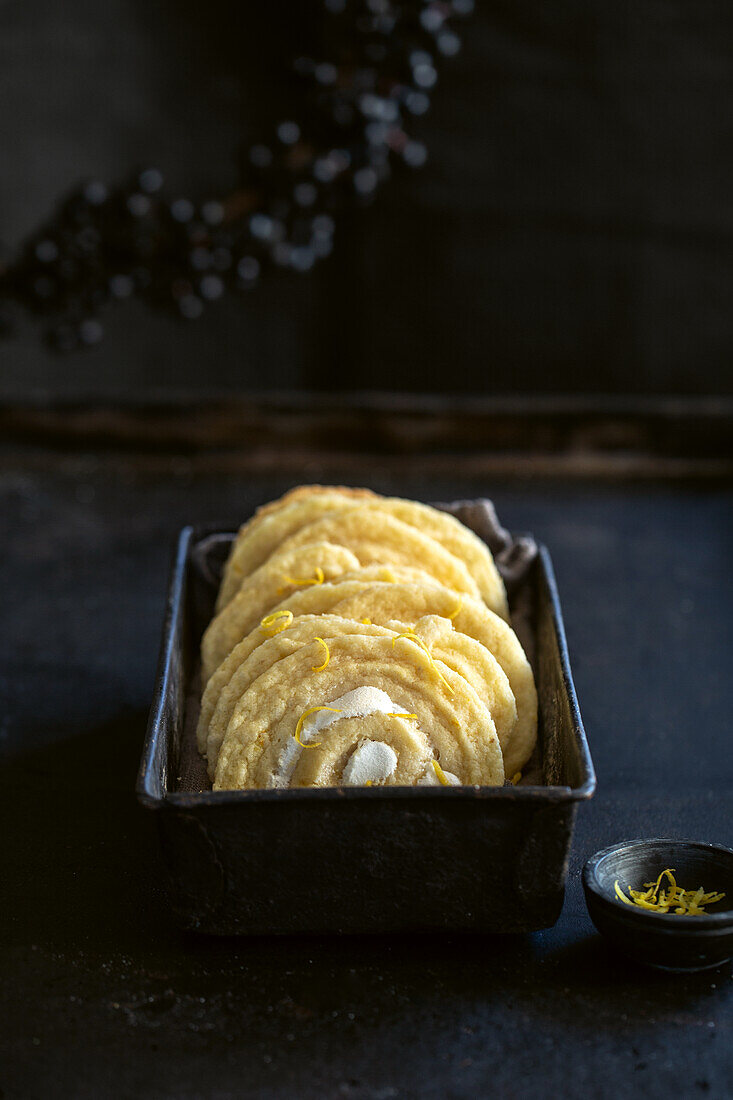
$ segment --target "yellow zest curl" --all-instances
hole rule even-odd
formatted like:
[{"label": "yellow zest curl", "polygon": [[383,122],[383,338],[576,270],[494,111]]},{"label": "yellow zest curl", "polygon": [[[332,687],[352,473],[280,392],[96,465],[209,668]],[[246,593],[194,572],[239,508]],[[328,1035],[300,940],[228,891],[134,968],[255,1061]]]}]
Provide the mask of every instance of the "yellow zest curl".
[{"label": "yellow zest curl", "polygon": [[396,583],[396,578],[394,574],[390,569],[385,567],[381,570],[382,580],[391,583]]},{"label": "yellow zest curl", "polygon": [[391,717],[417,719],[419,715],[415,714],[410,714],[403,712],[385,712],[385,716]]},{"label": "yellow zest curl", "polygon": [[463,606],[463,600],[464,599],[460,598],[458,604],[455,609],[449,614],[445,617],[452,621],[459,615],[462,610]]},{"label": "yellow zest curl", "polygon": [[418,646],[426,655],[431,666],[450,694],[454,694],[454,690],[437,667],[428,647],[425,642],[416,635],[411,629],[394,637],[392,644],[393,649],[397,641],[404,639],[412,642]]},{"label": "yellow zest curl", "polygon": [[511,781],[512,785],[517,785],[521,781],[522,777],[522,771],[518,771],[512,776]]},{"label": "yellow zest curl", "polygon": [[305,743],[300,740],[300,736],[305,720],[312,714],[319,711],[330,711],[336,713],[342,713],[341,708],[336,708],[328,706],[314,706],[303,712],[298,721],[295,732],[294,737],[297,742],[302,748],[306,749],[319,747],[323,742],[315,742]]},{"label": "yellow zest curl", "polygon": [[436,775],[441,785],[446,786],[451,786],[443,770],[437,760],[433,760],[432,765]]},{"label": "yellow zest curl", "polygon": [[325,659],[321,665],[312,666],[312,671],[322,671],[328,665],[330,658],[330,651],[328,646],[324,639],[320,637],[316,637],[314,640],[322,645],[325,650]]},{"label": "yellow zest curl", "polygon": [[[725,893],[707,892],[701,887],[696,891],[686,891],[676,883],[673,869],[664,869],[655,882],[644,883],[644,890],[635,890],[628,887],[630,898],[624,894],[617,879],[614,885],[615,895],[626,904],[661,913],[673,912],[679,915],[703,915],[705,911],[704,906],[718,902],[725,897]],[[666,894],[661,888],[664,877],[668,880],[668,888]]]},{"label": "yellow zest curl", "polygon": [[271,630],[271,637],[288,628],[291,624],[293,620],[293,613],[289,610],[279,610],[263,618],[260,623],[260,627],[265,630]]},{"label": "yellow zest curl", "polygon": [[614,890],[619,899],[629,905],[633,905],[632,900],[623,893],[619,885],[618,879],[614,884]]},{"label": "yellow zest curl", "polygon": [[372,625],[371,619],[366,617],[360,620],[362,624],[367,625]]},{"label": "yellow zest curl", "polygon": [[[324,583],[325,578],[324,573],[321,567],[316,567],[314,578],[300,578],[285,576],[282,577],[286,587],[291,586],[304,587],[314,585],[320,585]],[[283,592],[286,588],[279,588],[279,593]]]}]

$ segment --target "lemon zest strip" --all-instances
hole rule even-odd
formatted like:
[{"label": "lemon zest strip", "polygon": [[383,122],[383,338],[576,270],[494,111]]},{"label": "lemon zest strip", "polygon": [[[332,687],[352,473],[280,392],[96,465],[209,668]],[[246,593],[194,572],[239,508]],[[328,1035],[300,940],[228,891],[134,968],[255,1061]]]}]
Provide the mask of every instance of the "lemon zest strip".
[{"label": "lemon zest strip", "polygon": [[381,571],[382,576],[382,580],[391,583],[396,583],[396,579],[394,573],[390,569],[385,567]]},{"label": "lemon zest strip", "polygon": [[325,659],[321,665],[312,666],[312,671],[322,671],[328,665],[330,658],[330,651],[328,646],[324,639],[320,637],[316,637],[314,640],[319,643],[324,647],[326,656]]},{"label": "lemon zest strip", "polygon": [[432,765],[436,775],[441,785],[446,786],[451,786],[443,770],[437,760],[433,760]]},{"label": "lemon zest strip", "polygon": [[[726,894],[713,891],[706,893],[701,886],[695,891],[685,891],[676,881],[673,868],[668,868],[661,872],[656,881],[644,883],[644,890],[635,890],[629,887],[629,898],[622,892],[617,880],[614,887],[616,895],[627,904],[634,905],[644,909],[661,913],[673,912],[678,915],[705,915],[705,906],[723,900]],[[665,877],[668,881],[668,888],[666,892],[662,889],[662,881]]]},{"label": "lemon zest strip", "polygon": [[518,771],[512,776],[511,781],[512,785],[516,786],[520,782],[522,778],[522,770]]},{"label": "lemon zest strip", "polygon": [[271,637],[281,632],[289,627],[293,620],[293,613],[289,610],[282,609],[266,616],[260,621],[260,627],[265,630],[272,630]]},{"label": "lemon zest strip", "polygon": [[367,625],[372,625],[371,619],[366,617],[360,620],[362,624]]},{"label": "lemon zest strip", "polygon": [[404,712],[384,712],[386,716],[391,717],[395,717],[417,719],[419,715],[415,714],[411,714]]},{"label": "lemon zest strip", "polygon": [[626,896],[620,888],[618,880],[616,880],[614,884],[614,891],[618,898],[624,902],[629,905],[633,905],[634,903],[631,899]]},{"label": "lemon zest strip", "polygon": [[[321,567],[316,567],[314,578],[300,578],[284,575],[283,580],[285,583],[285,587],[289,586],[304,587],[315,585],[315,586],[323,584],[325,579],[324,573]],[[279,594],[286,589],[283,587],[278,590]]]},{"label": "lemon zest strip", "polygon": [[301,747],[305,749],[319,747],[323,742],[315,742],[305,743],[300,740],[300,736],[305,720],[312,714],[319,711],[330,711],[336,713],[341,713],[343,709],[327,706],[315,706],[305,710],[298,720],[295,731],[294,738]]},{"label": "lemon zest strip", "polygon": [[454,611],[446,616],[449,620],[454,621],[455,619],[460,613],[463,607],[463,599],[461,598],[458,603]]},{"label": "lemon zest strip", "polygon": [[426,643],[415,634],[411,629],[394,637],[392,644],[393,649],[396,643],[401,639],[413,642],[425,653],[431,666],[450,694],[454,694],[454,690],[437,667],[428,647]]}]

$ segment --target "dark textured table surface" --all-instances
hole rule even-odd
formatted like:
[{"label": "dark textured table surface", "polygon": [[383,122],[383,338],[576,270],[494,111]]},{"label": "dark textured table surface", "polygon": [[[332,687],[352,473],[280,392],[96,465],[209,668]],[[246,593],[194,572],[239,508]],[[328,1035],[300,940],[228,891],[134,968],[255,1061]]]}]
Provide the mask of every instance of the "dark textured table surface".
[{"label": "dark textured table surface", "polygon": [[153,824],[136,804],[132,789],[154,675],[170,548],[177,529],[186,522],[232,520],[299,479],[339,479],[339,470],[314,461],[296,474],[215,474],[191,460],[16,449],[0,459],[2,554],[2,674],[3,958],[0,1096],[9,1097],[455,1097],[731,1095],[733,1076],[733,1000],[730,967],[689,977],[647,972],[613,955],[594,932],[583,903],[578,872],[588,854],[616,840],[643,835],[685,836],[730,844],[733,840],[733,755],[730,750],[731,494],[726,486],[604,485],[517,479],[495,483],[459,473],[426,479],[376,457],[360,479],[378,489],[429,499],[485,494],[493,496],[507,525],[532,531],[549,545],[555,563],[580,701],[598,774],[598,795],[579,811],[564,912],[554,929],[528,937],[490,938],[207,940],[175,930],[159,889]]}]

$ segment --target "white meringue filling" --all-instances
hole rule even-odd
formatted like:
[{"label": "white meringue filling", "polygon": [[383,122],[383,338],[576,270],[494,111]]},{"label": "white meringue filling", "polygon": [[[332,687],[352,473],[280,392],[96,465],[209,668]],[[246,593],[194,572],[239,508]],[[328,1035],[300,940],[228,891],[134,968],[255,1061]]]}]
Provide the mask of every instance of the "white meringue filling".
[{"label": "white meringue filling", "polygon": [[[332,710],[318,710],[307,718],[300,733],[300,739],[305,744],[314,739],[316,734],[342,718],[363,717],[373,713],[408,715],[409,711],[395,703],[386,692],[378,688],[364,685],[324,704]],[[291,736],[281,756],[277,770],[270,779],[270,786],[277,788],[288,788],[299,758],[303,750],[295,738]],[[368,780],[378,778],[370,773],[363,779],[346,780],[346,772],[357,749],[344,770],[344,782],[350,785],[362,785]],[[380,745],[394,755],[394,764],[382,778],[386,778],[395,770],[397,758],[390,747],[380,742],[373,742],[374,745]],[[382,770],[385,766],[386,756],[380,756]],[[361,773],[363,765],[354,765]]]},{"label": "white meringue filling", "polygon": [[[428,766],[425,773],[418,782],[417,785],[422,786],[440,786],[442,785],[431,762]],[[449,785],[454,786],[461,786],[461,781],[455,774],[448,771],[442,771]]]},{"label": "white meringue filling", "polygon": [[[320,731],[342,718],[353,717],[364,717],[373,713],[400,714],[409,714],[406,710],[393,702],[389,695],[381,689],[369,686],[364,686],[353,690],[326,704],[335,711],[320,710],[305,721],[301,739],[308,740],[304,734]],[[335,714],[336,709],[340,712]]]},{"label": "white meringue filling", "polygon": [[372,741],[368,740],[359,746],[352,754],[343,771],[342,781],[346,786],[363,786],[369,783],[382,782],[392,775],[396,769],[398,760],[397,755],[389,744],[379,741]]}]

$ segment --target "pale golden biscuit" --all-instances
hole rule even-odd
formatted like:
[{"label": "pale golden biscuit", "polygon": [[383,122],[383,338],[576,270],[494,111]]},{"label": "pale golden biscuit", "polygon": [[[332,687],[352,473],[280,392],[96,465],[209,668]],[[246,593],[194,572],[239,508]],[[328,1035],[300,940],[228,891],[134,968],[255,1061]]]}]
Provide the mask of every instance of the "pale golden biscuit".
[{"label": "pale golden biscuit", "polygon": [[[413,584],[378,585],[360,589],[350,589],[340,601],[332,599],[340,585],[333,585],[328,596],[328,608],[332,613],[356,620],[367,616],[372,622],[386,625],[392,620],[414,624],[427,615],[450,618],[456,631],[478,641],[494,656],[506,675],[516,702],[517,720],[507,750],[514,769],[510,774],[524,766],[534,750],[537,736],[537,697],[532,670],[520,642],[509,625],[485,606],[482,602],[435,585]],[[318,597],[308,600],[307,610],[313,614],[319,610]]]},{"label": "pale golden biscuit", "polygon": [[207,757],[209,773],[213,778],[220,746],[236,703],[246,689],[276,661],[297,651],[305,645],[311,645],[318,636],[324,639],[316,666],[320,666],[328,659],[330,639],[337,635],[353,633],[371,636],[395,636],[394,631],[381,626],[365,625],[353,620],[327,614],[323,615],[298,617],[272,637],[268,629],[258,626],[234,649],[211,677],[203,694],[197,732],[199,750]]},{"label": "pale golden biscuit", "polygon": [[413,626],[418,643],[398,636],[412,629],[409,624],[391,620],[386,626],[366,625],[357,620],[326,614],[301,616],[292,620],[274,637],[269,637],[269,628],[258,627],[234,649],[209,680],[202,700],[197,733],[199,749],[207,757],[209,772],[213,776],[220,745],[236,702],[246,688],[276,660],[321,636],[324,657],[328,657],[331,637],[349,633],[393,637],[396,660],[400,658],[402,647],[422,643],[427,646],[431,656],[442,661],[468,682],[491,714],[502,750],[507,774],[514,774],[524,762],[514,748],[514,736],[517,724],[516,704],[507,676],[493,655],[479,642],[455,630],[449,619],[426,615]]},{"label": "pale golden biscuit", "polygon": [[344,488],[324,489],[315,501],[310,487],[301,487],[260,508],[252,518],[240,528],[225,565],[216,605],[218,611],[233,597],[243,580],[269,557],[272,552],[280,546],[285,539],[307,524],[331,512],[368,501],[374,503],[380,499],[377,495],[365,490],[359,497],[350,497]]},{"label": "pale golden biscuit", "polygon": [[297,486],[288,491],[279,498],[266,503],[258,508],[249,523],[254,523],[282,509],[290,504],[319,495],[331,497],[335,501],[345,498],[359,502],[372,502],[384,499],[393,499],[384,497],[372,490],[364,488],[356,488],[344,486],[324,486],[317,484]]},{"label": "pale golden biscuit", "polygon": [[456,557],[462,560],[476,583],[480,595],[489,606],[504,618],[509,618],[505,589],[488,547],[478,536],[454,517],[430,506],[398,498],[381,497],[368,490],[338,487],[304,486],[261,508],[251,520],[240,528],[225,568],[216,608],[221,609],[233,596],[245,577],[261,564],[280,543],[304,526],[335,510],[339,511],[349,507],[386,513],[430,536]]},{"label": "pale golden biscuit", "polygon": [[[294,616],[309,612],[307,593],[330,587],[332,583],[353,582],[357,584],[366,582],[399,583],[435,583],[434,578],[420,569],[404,566],[389,566],[376,564],[342,573],[320,584],[289,585],[290,593],[286,595],[279,586],[272,595],[273,585],[260,586],[260,569],[248,579],[241,592],[212,620],[202,638],[202,683],[206,685],[217,669],[239,642],[253,630],[268,613],[281,610],[287,605]],[[279,576],[280,563],[276,562],[275,579]],[[323,604],[324,611],[328,608],[327,599]],[[343,590],[344,595],[356,589]],[[344,555],[351,553],[340,547]],[[256,606],[259,610],[256,615],[252,608]],[[316,604],[320,609],[321,600],[317,599]],[[319,555],[314,552],[314,559]]]},{"label": "pale golden biscuit", "polygon": [[289,594],[325,583],[340,575],[358,568],[359,562],[355,555],[345,547],[332,544],[324,540],[317,540],[312,543],[280,549],[247,579],[234,598],[212,621],[203,635],[201,647],[202,665],[202,681],[204,685],[221,662],[237,643],[257,625],[270,608]]},{"label": "pale golden biscuit", "polygon": [[[303,752],[318,753],[325,750],[331,733],[338,732],[339,722],[360,714],[369,719],[364,731],[372,754],[396,755],[392,746],[374,741],[374,706],[350,713],[352,693],[377,695],[408,721],[412,721],[427,739],[442,775],[452,775],[461,783],[496,785],[503,783],[504,771],[500,745],[488,710],[463,678],[438,660],[428,667],[420,650],[410,644],[396,661],[390,637],[347,635],[331,639],[329,663],[321,673],[312,671],[322,647],[317,641],[276,662],[250,685],[236,704],[219,753],[213,789],[217,790],[290,785]],[[310,719],[310,726],[301,723],[304,716]],[[305,715],[312,708],[318,708],[314,715]],[[377,709],[386,710],[382,701]]]},{"label": "pale golden biscuit", "polygon": [[[272,614],[288,608],[294,616],[309,614],[319,615],[328,612],[339,602],[347,598],[358,595],[373,587],[377,589],[391,588],[394,584],[436,587],[434,579],[418,570],[407,570],[402,567],[387,568],[378,566],[370,566],[338,577],[334,582],[306,590],[295,592],[289,597],[280,601],[270,609]],[[460,598],[458,594],[453,593],[457,607]],[[357,617],[362,620],[367,616],[365,612]],[[396,613],[390,618],[398,618]],[[348,618],[356,617],[349,614]]]},{"label": "pale golden biscuit", "polygon": [[417,529],[378,510],[351,507],[328,515],[301,528],[282,543],[279,552],[284,552],[309,543],[325,541],[348,548],[356,555],[361,566],[376,564],[413,567],[418,562],[420,568],[434,577],[437,582],[480,599],[477,586],[463,562],[441,546],[436,540]]},{"label": "pale golden biscuit", "polygon": [[368,618],[371,622],[386,625],[395,620],[412,626],[426,615],[435,615],[450,619],[457,631],[478,641],[494,656],[506,675],[516,702],[517,720],[511,740],[511,761],[521,761],[514,770],[520,770],[529,759],[535,747],[537,735],[537,696],[531,667],[517,637],[509,625],[487,608],[483,603],[434,584],[403,582],[398,578],[397,583],[369,582],[349,579],[348,574],[335,583],[296,593],[287,601],[276,606],[273,611],[289,608],[294,615],[332,613],[359,621]]},{"label": "pale golden biscuit", "polygon": [[[205,681],[205,688],[202,699],[197,735],[200,752],[205,753],[208,725],[222,687],[228,683],[237,667],[248,657],[253,650],[275,631],[284,629],[285,621],[281,618],[269,627],[263,628],[258,624],[233,645],[232,649]],[[339,586],[338,590],[332,597],[332,603],[361,590],[360,586],[368,582],[395,583],[432,583],[432,578],[421,570],[403,567],[396,569],[375,565],[340,575],[337,579]],[[315,599],[307,594],[317,586],[307,586],[298,591],[294,591],[281,602],[275,605],[275,612],[289,611],[292,618],[292,626],[297,625],[299,618],[310,614],[310,604],[317,605],[315,614],[319,615],[328,611],[329,603],[328,597],[320,596]],[[331,583],[319,587],[331,589]],[[267,607],[265,615],[274,609]]]},{"label": "pale golden biscuit", "polygon": [[[448,619],[433,615],[416,620],[412,628],[419,641],[423,643],[432,657],[439,660],[461,675],[477,694],[491,714],[502,750],[506,775],[513,775],[525,763],[523,747],[516,747],[515,740],[518,719],[516,702],[507,676],[495,656],[480,642],[454,628],[453,623]],[[392,620],[385,624],[400,634],[411,628],[409,624]],[[411,644],[409,636],[395,643],[396,650]]]}]

